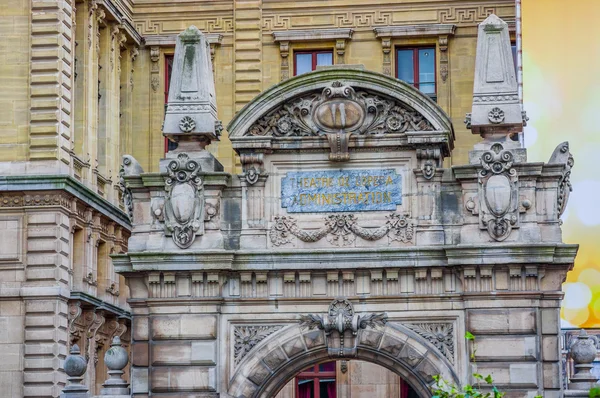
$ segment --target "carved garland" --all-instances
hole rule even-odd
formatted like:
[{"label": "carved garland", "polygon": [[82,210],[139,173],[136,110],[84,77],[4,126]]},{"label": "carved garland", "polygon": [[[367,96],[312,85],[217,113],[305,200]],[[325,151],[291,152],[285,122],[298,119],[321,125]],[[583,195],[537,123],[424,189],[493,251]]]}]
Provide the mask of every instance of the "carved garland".
[{"label": "carved garland", "polygon": [[387,218],[386,224],[378,228],[371,229],[360,227],[357,223],[357,217],[352,214],[339,214],[329,215],[324,218],[325,225],[317,230],[308,230],[300,229],[295,218],[288,216],[276,216],[270,230],[270,238],[273,245],[280,246],[292,242],[292,235],[304,242],[316,242],[327,236],[327,240],[334,246],[347,246],[353,244],[356,236],[366,240],[378,240],[387,235],[389,242],[398,241],[405,243],[412,241],[414,236],[414,224],[408,215],[403,215],[396,213],[391,213]]}]

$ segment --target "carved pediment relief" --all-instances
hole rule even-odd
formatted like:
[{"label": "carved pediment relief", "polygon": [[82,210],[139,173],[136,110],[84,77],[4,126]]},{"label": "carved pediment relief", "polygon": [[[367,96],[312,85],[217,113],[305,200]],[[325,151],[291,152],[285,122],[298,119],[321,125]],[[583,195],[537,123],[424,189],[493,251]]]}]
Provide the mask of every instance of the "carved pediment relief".
[{"label": "carved pediment relief", "polygon": [[407,105],[386,97],[363,90],[357,90],[339,81],[335,81],[319,93],[310,93],[283,103],[257,120],[243,135],[248,136],[295,137],[308,137],[325,136],[329,140],[331,151],[330,160],[341,161],[349,159],[348,142],[350,134],[364,135],[376,135],[400,133],[411,131],[435,131],[433,125],[421,114]]},{"label": "carved pediment relief", "polygon": [[333,82],[330,87],[325,88],[320,94],[310,94],[284,103],[255,122],[245,135],[256,136],[297,137],[317,136],[340,131],[355,133],[363,135],[377,134],[400,133],[408,131],[434,131],[433,126],[425,117],[405,104],[362,90],[356,91],[351,87],[339,82]]}]

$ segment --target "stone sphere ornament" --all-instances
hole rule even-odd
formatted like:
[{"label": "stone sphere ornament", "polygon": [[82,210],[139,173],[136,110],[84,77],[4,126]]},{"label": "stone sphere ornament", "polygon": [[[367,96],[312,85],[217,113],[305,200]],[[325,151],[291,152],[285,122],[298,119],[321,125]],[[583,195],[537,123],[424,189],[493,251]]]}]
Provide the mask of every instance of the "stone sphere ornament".
[{"label": "stone sphere ornament", "polygon": [[77,344],[74,344],[71,349],[69,354],[65,360],[63,367],[67,376],[68,385],[63,390],[60,396],[62,398],[73,398],[88,397],[88,388],[82,384],[83,376],[87,369],[87,360],[83,357]]},{"label": "stone sphere ornament", "polygon": [[129,360],[127,351],[122,347],[120,337],[116,336],[113,339],[111,346],[104,355],[105,364],[109,370],[108,371],[109,377],[103,385],[100,395],[130,395],[129,383],[122,379],[123,371]]},{"label": "stone sphere ornament", "polygon": [[81,377],[85,372],[87,368],[87,360],[82,356],[79,348],[77,344],[74,344],[70,351],[70,355],[66,359],[64,363],[64,369],[66,374],[71,377]]},{"label": "stone sphere ornament", "polygon": [[115,336],[112,343],[110,348],[106,352],[104,357],[107,368],[111,370],[120,370],[124,369],[127,364],[129,359],[127,351],[121,346],[120,336]]}]

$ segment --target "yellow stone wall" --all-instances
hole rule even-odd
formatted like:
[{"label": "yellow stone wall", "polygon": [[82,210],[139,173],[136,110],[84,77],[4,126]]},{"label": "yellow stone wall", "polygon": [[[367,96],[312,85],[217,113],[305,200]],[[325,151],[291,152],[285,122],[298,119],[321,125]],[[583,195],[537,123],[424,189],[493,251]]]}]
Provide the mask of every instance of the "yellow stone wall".
[{"label": "yellow stone wall", "polygon": [[0,4],[0,161],[9,160],[26,160],[28,152],[29,97],[30,51],[31,47],[30,38],[30,31],[31,8],[29,0],[3,0]]},{"label": "yellow stone wall", "polygon": [[[226,1],[166,2],[155,0],[141,0],[135,2],[133,18],[136,28],[146,38],[177,34],[193,23],[204,33],[217,33],[222,35],[221,43],[214,45],[214,66],[219,117],[226,126],[235,113],[260,92],[281,81],[281,62],[280,47],[271,34],[275,31],[335,28],[350,28],[354,31],[351,39],[346,41],[344,60],[346,64],[362,64],[366,69],[382,72],[383,56],[381,39],[376,38],[374,27],[434,23],[454,24],[458,27],[448,41],[448,79],[442,83],[439,65],[440,51],[437,37],[417,38],[391,38],[392,70],[394,70],[394,46],[437,45],[438,103],[452,118],[456,134],[456,149],[448,164],[466,163],[468,152],[479,139],[464,127],[465,113],[470,112],[476,44],[476,26],[492,11],[509,22],[514,21],[514,0],[497,1],[463,0],[434,2],[428,1],[386,1],[368,2],[357,0],[309,1],[237,0]],[[173,45],[157,46],[160,54],[157,62],[150,61],[150,47],[142,47],[135,63],[135,84],[134,95],[135,113],[133,131],[137,145],[133,148],[133,155],[146,170],[156,170],[164,145],[160,130],[164,113],[164,55],[173,53]],[[239,171],[238,162],[225,133],[220,142],[212,144],[209,149],[224,165],[227,171]],[[290,42],[288,56],[290,77],[293,73],[293,52],[305,49],[333,49],[335,54],[336,40],[305,42]],[[151,87],[153,65],[157,68],[158,86],[155,91]]]},{"label": "yellow stone wall", "polygon": [[[164,152],[164,139],[160,133],[164,114],[165,54],[173,54],[173,44],[138,46],[130,40],[119,44],[122,31],[110,15],[97,15],[103,10],[92,12],[93,0],[78,1],[73,35],[77,44],[73,53],[78,62],[72,68],[67,64],[43,90],[51,89],[53,96],[73,97],[72,103],[51,104],[50,97],[40,99],[40,89],[33,86],[36,75],[31,29],[37,22],[30,1],[6,0],[0,4],[0,56],[3,61],[0,66],[0,161],[54,159],[69,163],[69,149],[80,161],[89,163],[81,172],[81,180],[94,189],[98,179],[116,181],[121,154],[131,153],[147,171],[156,171]],[[387,1],[367,2],[359,0],[305,1],[243,0],[186,2],[182,1],[139,0],[133,3],[123,0],[113,0],[120,10],[131,17],[134,28],[149,41],[158,37],[173,37],[193,23],[206,33],[222,35],[220,41],[212,44],[219,117],[225,126],[243,106],[262,91],[281,81],[282,61],[280,47],[272,35],[273,31],[348,28],[353,30],[352,38],[345,43],[344,64],[363,64],[366,69],[383,72],[382,42],[373,31],[375,27],[418,24],[456,24],[456,32],[448,38],[448,78],[444,83],[440,76],[440,49],[437,37],[391,38],[391,58],[394,71],[394,46],[437,45],[438,102],[453,120],[457,138],[455,152],[448,164],[465,163],[468,152],[479,139],[464,128],[463,119],[471,107],[476,31],[476,26],[490,11],[509,21],[514,21],[514,0]],[[225,132],[223,138],[209,147],[229,172],[239,171],[238,162]],[[336,40],[305,42],[290,42],[288,56],[290,76],[293,72],[294,51],[308,49],[336,49]],[[108,186],[100,189],[108,200],[116,201],[115,190]],[[106,94],[97,102],[99,76],[102,82],[99,90]],[[37,115],[49,105],[56,106],[52,112]],[[73,70],[78,76],[73,82],[65,81]],[[45,54],[61,59],[69,59],[61,54]],[[73,89],[64,89],[72,83]],[[63,0],[56,4],[71,2]]]}]

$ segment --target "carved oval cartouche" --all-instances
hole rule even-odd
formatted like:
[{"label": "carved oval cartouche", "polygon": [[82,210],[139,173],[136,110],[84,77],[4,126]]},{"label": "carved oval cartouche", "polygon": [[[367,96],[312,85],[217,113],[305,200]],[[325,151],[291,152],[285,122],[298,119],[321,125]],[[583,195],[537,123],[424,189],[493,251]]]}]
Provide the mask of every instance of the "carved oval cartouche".
[{"label": "carved oval cartouche", "polygon": [[364,119],[364,112],[362,108],[357,102],[343,99],[333,99],[324,102],[315,109],[314,118],[315,123],[325,132],[335,132],[340,130],[349,131],[355,130],[360,127]]},{"label": "carved oval cartouche", "polygon": [[492,214],[498,217],[504,216],[509,209],[511,202],[511,185],[507,176],[503,175],[493,175],[488,180],[485,186],[485,196],[488,207]]},{"label": "carved oval cartouche", "polygon": [[177,221],[182,224],[185,224],[190,221],[194,214],[195,205],[195,189],[189,184],[178,184],[173,188],[171,196],[171,203],[174,215]]}]

